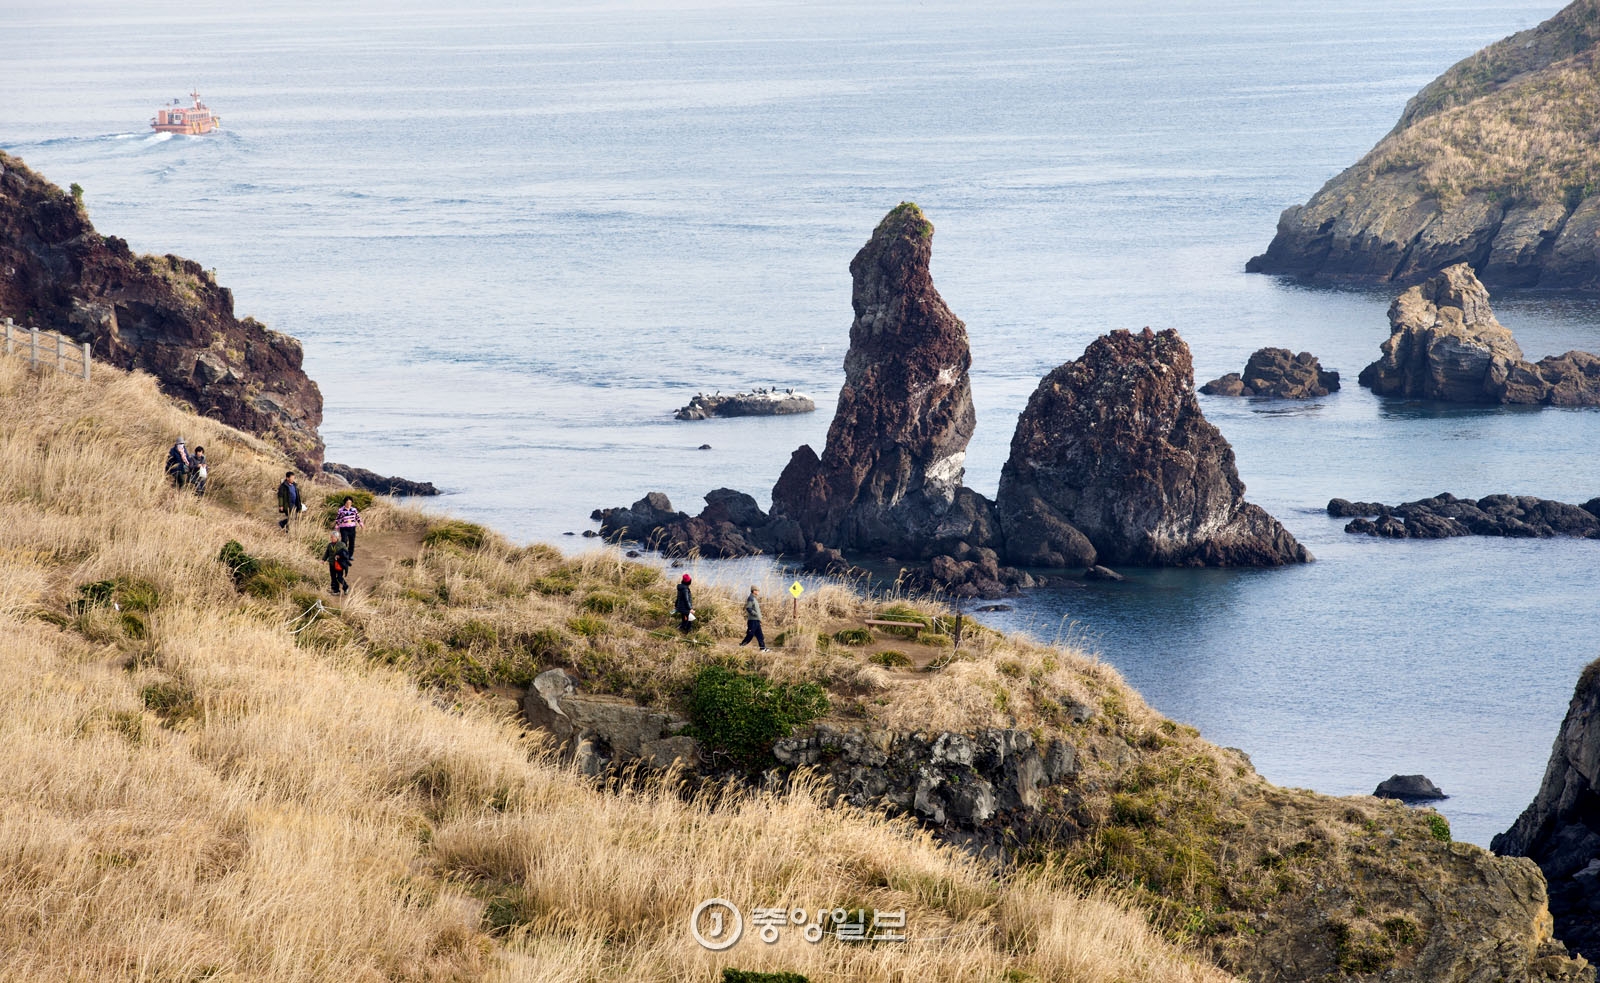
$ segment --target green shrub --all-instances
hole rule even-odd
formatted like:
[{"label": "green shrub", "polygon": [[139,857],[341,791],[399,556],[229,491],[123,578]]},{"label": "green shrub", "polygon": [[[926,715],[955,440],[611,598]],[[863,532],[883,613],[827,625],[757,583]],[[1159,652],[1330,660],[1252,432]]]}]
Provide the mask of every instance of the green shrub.
[{"label": "green shrub", "polygon": [[493,649],[498,643],[498,633],[493,625],[482,620],[471,619],[455,627],[448,638],[449,645],[456,648],[477,649]]},{"label": "green shrub", "polygon": [[272,560],[264,560],[253,557],[236,541],[230,540],[222,547],[218,558],[229,570],[237,589],[251,596],[266,599],[274,599],[282,596],[301,580],[300,575],[291,568]]},{"label": "green shrub", "polygon": [[843,645],[850,646],[861,646],[871,643],[873,637],[870,630],[865,628],[845,628],[834,633],[833,640]]},{"label": "green shrub", "polygon": [[198,718],[201,714],[200,705],[192,689],[182,681],[175,680],[150,684],[140,692],[143,704],[169,725],[185,720]]},{"label": "green shrub", "polygon": [[72,182],[69,187],[70,194],[75,207],[81,211],[84,206],[84,190],[82,186],[76,182]]},{"label": "green shrub", "polygon": [[575,581],[568,575],[564,573],[559,573],[538,578],[533,581],[532,586],[533,590],[544,595],[567,595],[573,593],[577,586]]},{"label": "green shrub", "polygon": [[457,546],[467,550],[477,550],[482,548],[488,540],[487,530],[480,525],[461,520],[450,519],[432,523],[422,539],[426,546],[433,547],[448,545]]},{"label": "green shrub", "polygon": [[913,661],[905,653],[895,650],[884,650],[869,657],[871,661],[887,668],[906,668],[913,666]]},{"label": "green shrub", "polygon": [[78,586],[79,598],[72,604],[72,610],[76,613],[80,613],[90,607],[107,605],[112,602],[115,590],[115,582],[110,580],[103,580],[94,582],[82,584]]},{"label": "green shrub", "polygon": [[776,973],[741,970],[730,968],[724,968],[722,972],[721,983],[809,983],[808,978],[800,974],[791,972],[776,972]]},{"label": "green shrub", "polygon": [[896,604],[877,611],[876,619],[915,623],[907,626],[878,626],[883,633],[915,640],[920,629],[930,626],[929,618],[908,605]]},{"label": "green shrub", "polygon": [[336,519],[338,510],[343,504],[345,498],[351,498],[354,506],[359,510],[364,512],[373,506],[376,497],[371,493],[363,490],[351,489],[345,491],[326,494],[319,514],[322,526],[332,526]]},{"label": "green shrub", "polygon": [[568,627],[572,633],[581,637],[592,638],[600,637],[608,632],[608,624],[600,618],[582,614],[569,620]]},{"label": "green shrub", "polygon": [[793,684],[777,683],[759,673],[741,673],[715,663],[699,669],[692,682],[688,709],[692,735],[702,741],[714,755],[720,755],[751,767],[767,760],[773,742],[790,734],[794,728],[826,715],[830,706],[824,689],[816,683]]},{"label": "green shrub", "polygon": [[150,626],[144,615],[136,611],[126,610],[121,613],[119,620],[124,634],[131,640],[139,641],[148,639],[150,635]]},{"label": "green shrub", "polygon": [[1451,841],[1452,837],[1449,821],[1442,815],[1436,812],[1432,812],[1425,815],[1425,821],[1433,838],[1438,841],[1447,843]]},{"label": "green shrub", "polygon": [[582,602],[580,606],[583,610],[597,614],[609,614],[615,612],[622,602],[616,595],[600,592],[590,593]]}]

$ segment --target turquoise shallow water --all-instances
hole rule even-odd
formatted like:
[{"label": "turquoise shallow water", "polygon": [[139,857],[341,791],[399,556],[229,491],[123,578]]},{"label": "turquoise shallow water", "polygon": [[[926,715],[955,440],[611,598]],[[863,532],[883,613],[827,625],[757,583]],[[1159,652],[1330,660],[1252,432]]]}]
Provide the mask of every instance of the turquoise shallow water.
[{"label": "turquoise shallow water", "polygon": [[[97,225],[144,250],[181,252],[215,268],[245,313],[299,337],[326,396],[329,458],[435,481],[451,490],[439,505],[525,539],[561,539],[595,508],[660,488],[685,507],[717,484],[764,494],[797,443],[821,444],[838,386],[850,315],[847,263],[883,212],[902,199],[918,200],[936,223],[934,278],[971,333],[979,426],[969,457],[969,484],[992,494],[1016,416],[1040,376],[1108,328],[1177,327],[1191,344],[1201,379],[1236,370],[1263,343],[1312,350],[1352,380],[1386,334],[1387,293],[1304,289],[1242,274],[1243,261],[1266,245],[1281,207],[1303,199],[1390,128],[1408,96],[1459,57],[1555,12],[1557,2],[1010,4],[746,4],[556,7],[270,4],[247,13],[144,2],[6,6],[0,143],[61,185],[80,182]],[[994,621],[1051,638],[1063,632],[1100,650],[1161,710],[1247,752],[1272,780],[1337,793],[1368,791],[1391,772],[1423,771],[1455,796],[1442,805],[1460,837],[1484,843],[1531,799],[1578,669],[1594,656],[1596,542],[1393,543],[1349,537],[1317,510],[1332,496],[1393,501],[1437,493],[1518,492],[1581,501],[1600,493],[1596,412],[1469,410],[1386,403],[1352,387],[1310,405],[1202,401],[1234,446],[1249,492],[1310,546],[1320,562],[1287,571],[1136,572],[1132,584],[1040,590]],[[1600,345],[1600,311],[1591,299],[1498,297],[1497,309],[1531,356]],[[696,391],[778,383],[815,394],[817,415],[677,425],[669,413]],[[144,127],[155,106],[197,84],[227,129],[213,139],[153,138]]]}]

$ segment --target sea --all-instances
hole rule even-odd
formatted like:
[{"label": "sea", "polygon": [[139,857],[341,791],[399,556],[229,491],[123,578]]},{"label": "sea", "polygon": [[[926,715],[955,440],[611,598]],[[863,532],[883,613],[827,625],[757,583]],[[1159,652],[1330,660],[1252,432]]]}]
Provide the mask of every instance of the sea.
[{"label": "sea", "polygon": [[[1401,543],[1348,535],[1322,510],[1331,497],[1394,503],[1434,494],[1518,493],[1582,502],[1600,493],[1600,410],[1457,408],[1376,398],[1354,382],[1387,334],[1388,290],[1311,288],[1242,271],[1271,238],[1280,209],[1303,201],[1389,131],[1410,96],[1461,57],[1557,12],[1559,0],[1132,0],[1037,3],[863,2],[331,3],[6,0],[0,7],[0,146],[63,187],[78,182],[95,226],[143,251],[193,257],[233,290],[237,311],[299,338],[324,396],[328,459],[437,483],[447,492],[430,505],[526,540],[584,550],[590,511],[659,490],[688,510],[719,485],[748,490],[762,501],[796,445],[821,447],[839,389],[851,315],[848,263],[888,208],[915,200],[934,222],[934,282],[970,332],[978,426],[967,461],[967,483],[993,495],[1017,416],[1040,377],[1108,329],[1176,328],[1191,346],[1200,381],[1236,370],[1264,344],[1311,351],[1345,377],[1336,395],[1300,403],[1201,397],[1202,409],[1232,443],[1250,498],[1277,516],[1318,558],[1312,565],[1274,570],[1130,571],[1127,584],[1059,583],[978,616],[999,627],[1075,644],[1112,664],[1159,710],[1247,753],[1272,782],[1335,794],[1367,793],[1393,773],[1425,773],[1451,796],[1439,804],[1459,838],[1484,845],[1533,799],[1579,670],[1598,655],[1600,541],[1477,539]],[[1600,301],[1524,292],[1495,297],[1496,310],[1530,357],[1600,346]],[[791,386],[816,397],[815,415],[679,423],[671,413],[696,393]],[[154,110],[196,88],[225,126],[204,139],[152,135]]]}]

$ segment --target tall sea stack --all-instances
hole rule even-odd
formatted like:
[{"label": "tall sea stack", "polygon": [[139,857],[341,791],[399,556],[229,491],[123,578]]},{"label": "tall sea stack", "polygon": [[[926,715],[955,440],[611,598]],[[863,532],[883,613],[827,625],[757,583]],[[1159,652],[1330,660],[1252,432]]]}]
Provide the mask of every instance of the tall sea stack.
[{"label": "tall sea stack", "polygon": [[808,444],[796,449],[773,490],[772,515],[798,523],[806,539],[844,549],[923,556],[933,542],[961,539],[974,525],[987,526],[988,504],[962,486],[966,448],[976,423],[968,375],[971,360],[965,324],[948,309],[933,284],[929,268],[934,227],[914,203],[902,203],[889,212],[851,263],[854,317],[838,406],[820,459]]}]

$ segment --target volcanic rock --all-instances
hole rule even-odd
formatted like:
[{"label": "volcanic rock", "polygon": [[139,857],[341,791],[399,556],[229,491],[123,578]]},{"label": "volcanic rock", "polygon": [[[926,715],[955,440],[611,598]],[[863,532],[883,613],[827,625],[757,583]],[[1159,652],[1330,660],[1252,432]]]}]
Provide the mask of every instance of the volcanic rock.
[{"label": "volcanic rock", "polygon": [[693,554],[709,558],[732,558],[767,553],[798,553],[806,547],[794,522],[766,515],[750,495],[723,487],[705,495],[707,505],[697,517],[673,510],[666,495],[654,491],[627,508],[596,509],[590,517],[601,522],[599,535],[613,542],[625,540],[637,541],[668,556],[681,557]]},{"label": "volcanic rock", "polygon": [[1530,858],[1540,866],[1548,883],[1550,908],[1557,936],[1589,960],[1600,961],[1600,660],[1590,664],[1581,675],[1558,735],[1540,788],[1534,800],[1508,831],[1494,837],[1490,846],[1496,854]]},{"label": "volcanic rock", "polygon": [[28,169],[19,159],[0,152],[0,273],[0,313],[26,326],[54,330],[92,345],[93,357],[127,369],[139,369],[154,375],[165,394],[188,403],[198,412],[283,445],[303,470],[319,471],[325,449],[317,430],[322,418],[322,397],[315,383],[303,372],[300,342],[248,318],[235,318],[232,293],[197,263],[171,254],[161,257],[132,254],[124,240],[98,234],[75,199]]},{"label": "volcanic rock", "polygon": [[1401,775],[1397,774],[1382,782],[1376,788],[1373,795],[1380,798],[1388,798],[1406,801],[1439,800],[1448,798],[1437,786],[1423,775]]},{"label": "volcanic rock", "polygon": [[438,490],[431,482],[418,482],[395,476],[385,477],[369,470],[325,461],[321,471],[344,478],[352,487],[368,491],[374,494],[405,496],[432,496],[440,494]]},{"label": "volcanic rock", "polygon": [[967,444],[975,427],[975,415],[968,376],[971,361],[965,326],[948,308],[933,285],[929,267],[933,226],[915,204],[903,203],[886,216],[851,263],[854,317],[845,364],[845,380],[821,457],[808,444],[796,450],[772,491],[772,515],[797,521],[806,539],[842,549],[923,557],[939,552],[938,543],[964,540],[973,545],[991,545],[983,530],[958,527],[990,513],[987,501],[971,492],[958,507]]},{"label": "volcanic rock", "polygon": [[1579,506],[1530,496],[1493,495],[1475,500],[1444,493],[1433,497],[1391,506],[1375,503],[1354,503],[1334,498],[1326,508],[1331,517],[1355,517],[1344,529],[1349,533],[1399,539],[1438,539],[1472,535],[1523,538],[1550,538],[1555,537],[1600,538],[1600,497]]},{"label": "volcanic rock", "polygon": [[1262,348],[1251,355],[1243,373],[1230,373],[1201,387],[1200,393],[1213,395],[1299,399],[1325,396],[1340,388],[1338,372],[1322,369],[1317,358],[1307,351],[1294,355],[1285,348]]},{"label": "volcanic rock", "polygon": [[702,420],[717,417],[765,416],[799,414],[815,411],[815,403],[808,395],[790,390],[758,389],[750,393],[738,393],[727,396],[718,393],[708,396],[700,392],[686,405],[675,412],[675,419],[682,421]]},{"label": "volcanic rock", "polygon": [[1148,328],[1138,335],[1116,330],[1093,341],[1080,359],[1064,364],[1046,376],[1021,414],[1000,482],[997,509],[1012,563],[1044,553],[1081,556],[1081,549],[1065,530],[1078,531],[1093,547],[1087,562],[1134,566],[1271,565],[1310,561],[1311,555],[1267,512],[1245,501],[1231,446],[1202,415],[1195,395],[1190,350],[1174,330],[1152,333]]},{"label": "volcanic rock", "polygon": [[1576,0],[1543,24],[1500,41],[1462,60],[1412,98],[1395,128],[1362,159],[1324,185],[1306,204],[1284,210],[1271,246],[1247,265],[1247,270],[1323,279],[1413,282],[1461,261],[1470,262],[1492,285],[1591,288],[1600,283],[1600,194],[1593,179],[1595,104],[1600,95],[1600,6],[1593,0]]}]

